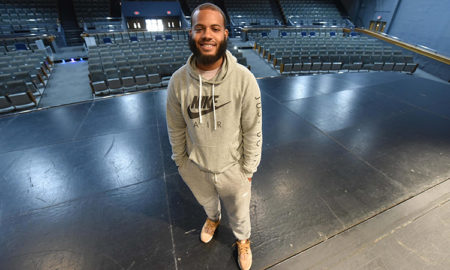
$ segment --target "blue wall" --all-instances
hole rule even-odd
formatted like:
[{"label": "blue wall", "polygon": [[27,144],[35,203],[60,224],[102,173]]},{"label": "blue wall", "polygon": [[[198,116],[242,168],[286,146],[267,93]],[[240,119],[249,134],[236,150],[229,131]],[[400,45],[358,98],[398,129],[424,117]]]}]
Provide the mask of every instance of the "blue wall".
[{"label": "blue wall", "polygon": [[[386,33],[395,36],[408,43],[424,45],[435,50],[439,53],[450,57],[450,0],[375,0],[341,0],[349,15],[358,26],[363,26],[367,28],[371,20],[375,20],[380,14],[387,23]],[[422,56],[417,56],[415,60],[419,65],[420,68],[447,81],[450,81],[450,66],[430,59]]]},{"label": "blue wall", "polygon": [[363,26],[367,28],[371,20],[376,20],[378,16],[382,16],[382,20],[387,22],[389,24],[392,19],[395,9],[400,0],[379,0],[375,1],[369,0],[368,1],[362,0],[341,0],[342,4],[346,8],[349,15],[352,19],[355,24],[359,27]]},{"label": "blue wall", "polygon": [[[178,1],[153,1],[149,2],[139,1],[122,1],[122,12],[125,17],[135,17],[134,11],[139,11],[141,17],[150,18],[160,17],[175,16],[180,16],[182,13],[181,8]],[[171,11],[170,15],[167,14],[167,11]]]}]

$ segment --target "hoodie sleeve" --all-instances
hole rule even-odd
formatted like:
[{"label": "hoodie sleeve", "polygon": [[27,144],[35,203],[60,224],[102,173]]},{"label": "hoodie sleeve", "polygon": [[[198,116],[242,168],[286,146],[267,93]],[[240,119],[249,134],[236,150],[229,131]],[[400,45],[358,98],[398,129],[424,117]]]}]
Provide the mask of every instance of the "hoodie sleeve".
[{"label": "hoodie sleeve", "polygon": [[241,121],[243,136],[243,156],[244,154],[243,166],[246,176],[250,178],[257,169],[261,159],[262,139],[262,118],[261,95],[259,87],[254,76],[250,73],[249,83],[247,89],[245,89],[243,100]]},{"label": "hoodie sleeve", "polygon": [[186,124],[182,114],[181,108],[181,104],[179,100],[176,95],[176,90],[172,79],[169,83],[168,90],[166,108],[166,117],[169,140],[172,148],[172,158],[175,162],[178,167],[182,166],[187,159],[186,146]]}]

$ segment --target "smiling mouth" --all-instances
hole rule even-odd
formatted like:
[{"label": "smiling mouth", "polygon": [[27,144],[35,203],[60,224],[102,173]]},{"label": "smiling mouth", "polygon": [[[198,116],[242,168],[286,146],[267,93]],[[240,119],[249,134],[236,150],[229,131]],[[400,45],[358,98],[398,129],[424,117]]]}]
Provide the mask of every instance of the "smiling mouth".
[{"label": "smiling mouth", "polygon": [[211,49],[215,47],[215,45],[211,44],[200,44],[200,47],[204,49]]}]

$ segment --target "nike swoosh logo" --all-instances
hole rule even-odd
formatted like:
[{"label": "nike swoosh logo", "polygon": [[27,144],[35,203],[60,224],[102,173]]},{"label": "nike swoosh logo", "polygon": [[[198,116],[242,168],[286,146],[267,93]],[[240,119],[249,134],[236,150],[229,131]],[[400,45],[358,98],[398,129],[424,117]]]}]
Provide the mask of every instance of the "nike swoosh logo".
[{"label": "nike swoosh logo", "polygon": [[[192,112],[191,111],[189,106],[187,110],[190,118],[191,119],[199,118],[200,113]],[[203,110],[202,109],[201,114],[204,115],[209,113],[213,111],[213,108],[209,108],[211,109]],[[216,110],[226,105],[232,101],[230,101],[226,103],[215,107]]]}]

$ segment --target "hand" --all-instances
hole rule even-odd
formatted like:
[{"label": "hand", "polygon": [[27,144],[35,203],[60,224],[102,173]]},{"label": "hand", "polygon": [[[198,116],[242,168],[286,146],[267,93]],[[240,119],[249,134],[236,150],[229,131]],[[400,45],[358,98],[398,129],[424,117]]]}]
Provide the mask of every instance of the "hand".
[{"label": "hand", "polygon": [[248,178],[248,181],[251,182],[252,180],[252,178]]}]

